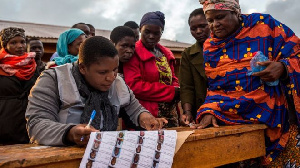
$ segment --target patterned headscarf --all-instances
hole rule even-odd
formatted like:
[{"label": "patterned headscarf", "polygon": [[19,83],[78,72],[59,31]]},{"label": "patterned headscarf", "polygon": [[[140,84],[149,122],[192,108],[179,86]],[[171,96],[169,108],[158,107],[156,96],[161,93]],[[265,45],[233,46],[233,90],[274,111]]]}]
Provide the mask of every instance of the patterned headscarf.
[{"label": "patterned headscarf", "polygon": [[157,11],[155,12],[149,12],[143,15],[143,16],[140,22],[140,27],[142,27],[144,25],[148,24],[157,25],[161,27],[163,29],[164,29],[165,21],[164,13],[160,12],[161,11]]},{"label": "patterned headscarf", "polygon": [[19,36],[23,37],[25,40],[25,30],[21,28],[11,27],[7,27],[9,28],[3,28],[5,29],[1,30],[0,35],[1,46],[4,48],[5,48],[10,39],[15,38],[13,37]]},{"label": "patterned headscarf", "polygon": [[241,14],[241,9],[239,4],[239,0],[199,0],[200,4],[204,5],[203,6],[204,13],[209,10],[227,10],[236,12],[239,17]]}]

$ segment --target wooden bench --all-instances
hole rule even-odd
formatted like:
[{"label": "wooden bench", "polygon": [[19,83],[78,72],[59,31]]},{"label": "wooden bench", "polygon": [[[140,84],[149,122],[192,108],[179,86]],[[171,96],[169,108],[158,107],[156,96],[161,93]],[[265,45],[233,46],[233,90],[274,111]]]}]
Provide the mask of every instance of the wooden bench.
[{"label": "wooden bench", "polygon": [[[195,130],[195,132],[189,136],[174,157],[173,168],[179,168],[186,167],[190,168],[197,167],[214,167],[236,162],[265,155],[264,133],[265,125],[237,125],[235,126],[226,126],[218,128],[210,128],[199,130]],[[72,147],[48,147],[32,144],[18,144],[16,145],[0,146],[0,167],[34,167],[53,168],[57,167],[62,168],[68,168],[79,167],[80,162],[86,148]],[[173,128],[178,131],[183,131],[192,130],[192,129],[184,127]]]}]

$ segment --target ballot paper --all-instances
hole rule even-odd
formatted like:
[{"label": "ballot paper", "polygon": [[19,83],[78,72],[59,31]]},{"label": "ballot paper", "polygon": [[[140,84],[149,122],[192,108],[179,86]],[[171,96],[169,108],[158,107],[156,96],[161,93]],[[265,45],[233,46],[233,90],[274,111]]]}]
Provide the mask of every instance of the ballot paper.
[{"label": "ballot paper", "polygon": [[174,130],[162,130],[158,131],[122,131],[100,132],[92,132],[82,160],[79,168],[149,168],[171,168],[175,151],[176,142],[177,136],[177,132]]}]

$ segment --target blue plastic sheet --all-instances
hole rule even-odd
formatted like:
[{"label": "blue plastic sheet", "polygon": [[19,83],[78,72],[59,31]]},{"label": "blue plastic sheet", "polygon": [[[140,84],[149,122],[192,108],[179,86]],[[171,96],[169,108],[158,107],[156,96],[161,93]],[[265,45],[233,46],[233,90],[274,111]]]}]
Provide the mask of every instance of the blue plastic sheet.
[{"label": "blue plastic sheet", "polygon": [[[247,76],[249,76],[253,74],[255,72],[259,72],[264,70],[265,68],[266,70],[266,66],[262,66],[257,64],[258,62],[262,62],[269,61],[269,60],[261,51],[257,51],[259,52],[256,52],[255,56],[251,59],[250,64],[251,69],[247,72]],[[279,80],[275,80],[277,81],[269,82],[264,82],[269,86],[277,86],[279,84]],[[262,79],[261,82],[263,82]]]}]

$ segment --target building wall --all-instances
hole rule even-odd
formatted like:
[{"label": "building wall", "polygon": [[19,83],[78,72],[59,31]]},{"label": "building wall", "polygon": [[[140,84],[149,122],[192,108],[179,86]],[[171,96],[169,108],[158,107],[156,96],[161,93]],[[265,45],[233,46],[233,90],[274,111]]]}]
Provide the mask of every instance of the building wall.
[{"label": "building wall", "polygon": [[180,58],[181,60],[181,51],[172,51],[175,57],[175,63],[174,67],[175,75],[179,78],[177,79],[181,78],[179,76]]},{"label": "building wall", "polygon": [[49,62],[50,58],[55,51],[56,53],[56,44],[54,43],[43,43],[44,47],[44,57],[43,55],[42,61],[47,62]]}]

